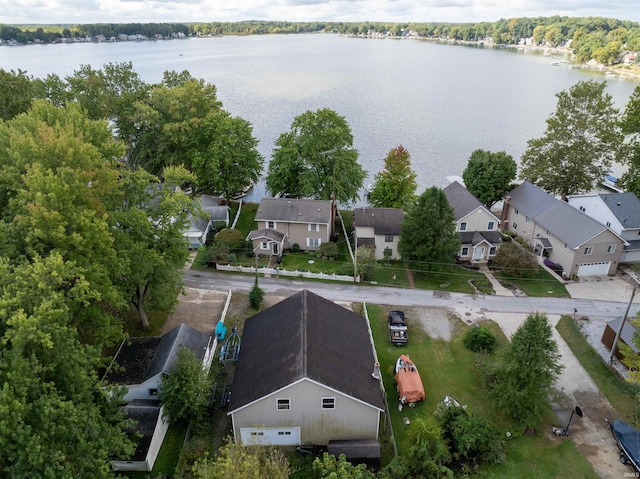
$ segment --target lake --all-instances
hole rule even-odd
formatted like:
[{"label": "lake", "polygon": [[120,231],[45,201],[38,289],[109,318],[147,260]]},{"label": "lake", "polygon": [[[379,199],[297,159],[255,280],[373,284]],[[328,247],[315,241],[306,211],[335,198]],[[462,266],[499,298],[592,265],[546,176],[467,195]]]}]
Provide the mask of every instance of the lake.
[{"label": "lake", "polygon": [[[374,174],[382,169],[384,158],[389,150],[401,144],[411,152],[413,168],[418,176],[419,192],[430,186],[446,186],[448,175],[461,175],[472,151],[479,148],[494,151],[505,151],[519,161],[529,139],[540,137],[546,129],[545,121],[555,110],[557,93],[582,80],[604,81],[618,108],[624,108],[637,83],[607,78],[598,73],[568,68],[568,64],[550,65],[565,58],[505,49],[460,46],[413,40],[365,39],[323,34],[300,35],[232,36],[164,41],[39,45],[0,48],[0,69],[23,69],[37,78],[53,73],[63,76],[70,74],[83,63],[98,68],[109,62],[130,62],[145,82],[159,82],[165,70],[187,70],[194,76],[216,85],[219,98],[229,112],[252,122],[262,156],[268,161],[276,138],[289,129],[294,117],[306,111],[327,107],[344,116],[351,126],[355,147],[360,153],[360,162],[370,175],[365,184],[372,182]],[[265,193],[261,183],[247,199],[257,200]],[[617,166],[613,173],[618,175],[622,168]]]}]

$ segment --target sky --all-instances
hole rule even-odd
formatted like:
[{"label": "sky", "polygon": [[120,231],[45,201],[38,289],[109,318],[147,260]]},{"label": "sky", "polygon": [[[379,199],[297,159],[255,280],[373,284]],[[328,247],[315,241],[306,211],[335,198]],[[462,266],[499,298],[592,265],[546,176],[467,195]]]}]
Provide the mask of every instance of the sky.
[{"label": "sky", "polygon": [[550,2],[546,0],[148,0],[0,0],[0,24],[45,24],[116,23],[197,22],[257,20],[269,20],[298,22],[309,21],[334,21],[351,22],[372,21],[395,22],[453,22],[460,23],[485,21],[492,22],[503,18],[548,16],[557,15],[577,17],[598,16],[623,20],[640,21],[640,8],[638,0],[557,0]]}]

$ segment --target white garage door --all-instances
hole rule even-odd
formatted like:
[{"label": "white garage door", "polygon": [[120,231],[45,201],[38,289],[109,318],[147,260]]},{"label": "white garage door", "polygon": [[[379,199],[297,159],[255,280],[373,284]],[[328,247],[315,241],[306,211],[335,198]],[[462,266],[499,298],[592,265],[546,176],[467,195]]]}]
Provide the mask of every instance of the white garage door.
[{"label": "white garage door", "polygon": [[580,264],[577,274],[578,276],[603,275],[608,274],[611,263],[609,262],[600,262],[598,263],[588,263]]},{"label": "white garage door", "polygon": [[300,427],[290,427],[278,428],[267,427],[263,428],[240,428],[241,440],[243,445],[300,445]]}]

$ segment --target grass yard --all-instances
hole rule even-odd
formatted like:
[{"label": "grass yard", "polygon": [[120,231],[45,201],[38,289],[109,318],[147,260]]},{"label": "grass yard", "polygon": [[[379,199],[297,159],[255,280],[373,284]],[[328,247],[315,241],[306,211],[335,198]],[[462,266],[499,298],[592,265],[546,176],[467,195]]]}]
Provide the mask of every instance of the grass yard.
[{"label": "grass yard", "polygon": [[475,271],[456,265],[443,265],[439,266],[437,271],[426,271],[412,270],[416,288],[435,290],[442,290],[472,294],[475,292],[468,280],[473,280],[474,284],[482,291],[492,291],[491,284],[481,272]]},{"label": "grass yard", "polygon": [[633,424],[635,419],[634,411],[636,410],[635,395],[632,385],[624,380],[616,371],[606,364],[600,355],[588,342],[571,316],[564,315],[559,321],[556,328],[579,361],[594,381],[602,393],[618,413],[622,419]]},{"label": "grass yard", "polygon": [[507,288],[512,283],[529,296],[536,297],[570,297],[564,285],[551,274],[543,268],[539,268],[537,272],[525,278],[509,277],[499,272],[495,272],[495,277]]},{"label": "grass yard", "polygon": [[[406,450],[408,435],[411,426],[404,423],[405,417],[412,421],[420,417],[432,414],[441,399],[446,395],[452,395],[468,407],[471,412],[486,419],[499,431],[512,433],[506,444],[507,459],[503,464],[483,466],[477,477],[498,478],[545,478],[565,476],[575,476],[583,478],[598,478],[586,460],[570,441],[553,438],[539,432],[533,436],[520,435],[513,421],[494,407],[479,377],[476,355],[463,346],[462,339],[468,326],[460,321],[451,342],[429,337],[420,324],[409,323],[409,344],[400,348],[389,343],[386,322],[387,313],[393,306],[386,308],[376,305],[368,305],[367,307],[389,404],[395,439],[399,454]],[[427,397],[414,408],[405,407],[400,413],[397,408],[399,403],[393,377],[393,367],[399,354],[408,354],[419,369]],[[496,335],[499,349],[506,346],[507,340],[497,325],[489,321],[485,323]],[[550,414],[548,424],[554,420]],[[541,428],[547,429],[546,423]]]}]

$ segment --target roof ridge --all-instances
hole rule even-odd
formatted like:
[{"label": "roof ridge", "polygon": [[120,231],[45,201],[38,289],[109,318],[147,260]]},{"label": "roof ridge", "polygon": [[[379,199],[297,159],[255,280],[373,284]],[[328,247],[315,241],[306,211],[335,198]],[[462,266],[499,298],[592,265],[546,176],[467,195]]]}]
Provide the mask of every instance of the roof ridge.
[{"label": "roof ridge", "polygon": [[308,360],[307,356],[308,348],[308,343],[307,339],[308,333],[307,323],[309,319],[308,314],[308,292],[305,288],[302,293],[302,312],[303,316],[302,321],[301,342],[302,377],[308,377]]}]

